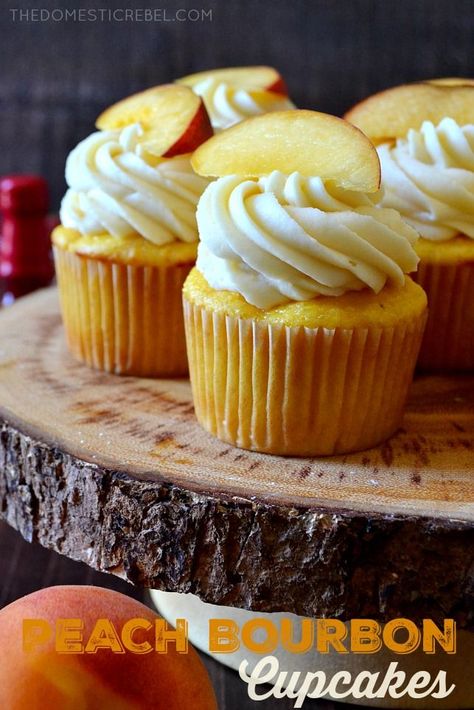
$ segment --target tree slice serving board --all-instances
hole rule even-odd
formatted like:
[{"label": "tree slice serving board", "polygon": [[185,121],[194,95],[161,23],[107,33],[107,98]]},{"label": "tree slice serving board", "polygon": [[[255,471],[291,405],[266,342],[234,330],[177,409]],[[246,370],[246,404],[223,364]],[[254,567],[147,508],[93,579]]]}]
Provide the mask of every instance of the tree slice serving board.
[{"label": "tree slice serving board", "polygon": [[351,455],[314,459],[281,458],[238,450],[211,437],[195,422],[189,383],[184,380],[148,380],[113,376],[81,366],[67,352],[54,288],[27,297],[0,313],[0,503],[3,516],[28,539],[141,585],[172,591],[193,592],[208,602],[265,611],[285,610],[303,615],[340,617],[363,616],[385,619],[403,615],[413,618],[455,616],[465,628],[473,625],[474,528],[474,377],[424,377],[414,383],[402,430],[388,442],[372,450]]}]

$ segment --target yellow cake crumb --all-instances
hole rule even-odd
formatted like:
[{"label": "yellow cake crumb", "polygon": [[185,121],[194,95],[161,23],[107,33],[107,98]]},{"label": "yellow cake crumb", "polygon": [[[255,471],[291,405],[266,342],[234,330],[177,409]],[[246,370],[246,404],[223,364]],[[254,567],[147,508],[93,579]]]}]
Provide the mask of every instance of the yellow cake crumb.
[{"label": "yellow cake crumb", "polygon": [[141,266],[167,266],[181,264],[194,263],[197,255],[197,243],[188,243],[177,241],[160,246],[149,241],[136,233],[121,237],[116,237],[108,233],[84,235],[78,231],[62,226],[55,227],[52,236],[53,245],[59,249],[94,259],[109,261],[121,264]]},{"label": "yellow cake crumb", "polygon": [[195,267],[186,280],[183,291],[187,300],[194,305],[200,306],[212,311],[239,318],[279,324],[291,327],[330,328],[390,327],[402,321],[416,317],[425,310],[427,301],[424,290],[407,276],[403,287],[386,285],[378,295],[367,289],[357,292],[350,292],[338,297],[321,296],[307,301],[292,302],[267,310],[260,309],[250,304],[238,293],[213,289]]},{"label": "yellow cake crumb", "polygon": [[415,249],[418,255],[423,262],[452,264],[470,261],[474,261],[474,239],[468,237],[463,235],[459,235],[451,239],[444,241],[436,241],[420,238],[416,244]]}]

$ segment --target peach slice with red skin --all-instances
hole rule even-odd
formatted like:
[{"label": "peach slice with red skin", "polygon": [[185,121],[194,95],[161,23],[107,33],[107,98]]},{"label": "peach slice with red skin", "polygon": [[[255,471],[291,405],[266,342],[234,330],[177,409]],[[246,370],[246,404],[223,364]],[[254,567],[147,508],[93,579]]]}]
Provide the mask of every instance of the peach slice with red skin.
[{"label": "peach slice with red skin", "polygon": [[452,117],[460,126],[474,122],[474,86],[463,82],[466,80],[440,79],[420,83],[403,85],[372,95],[355,106],[345,114],[345,119],[361,129],[375,144],[405,137],[410,129],[419,129],[425,120],[430,121],[436,125],[445,117]]},{"label": "peach slice with red skin", "polygon": [[287,87],[284,80],[277,70],[271,66],[253,66],[221,68],[199,72],[189,75],[177,80],[178,83],[188,86],[192,88],[199,82],[209,79],[216,79],[220,81],[228,83],[239,88],[248,89],[261,89],[284,95],[288,95]]},{"label": "peach slice with red skin", "polygon": [[[157,653],[155,649],[155,624],[160,618],[152,610],[132,598],[104,588],[87,586],[57,586],[37,591],[12,603],[0,611],[0,683],[1,707],[10,710],[31,710],[87,708],[93,710],[179,710],[187,707],[196,710],[217,710],[215,695],[207,672],[197,653],[188,645],[188,653],[178,653],[174,642],[167,644],[166,653]],[[123,647],[101,647],[100,639],[96,651],[88,648],[91,639],[98,640],[97,621],[102,619],[112,624]],[[125,623],[135,629],[128,636],[134,646],[133,650],[123,644]],[[63,640],[58,647],[58,629]]]},{"label": "peach slice with red skin", "polygon": [[213,137],[195,151],[191,160],[194,171],[206,177],[220,177],[234,174],[244,177],[258,177],[270,174],[274,169],[288,174],[296,171],[307,177],[316,176],[326,180],[332,180],[342,187],[356,191],[373,192],[380,187],[380,163],[374,146],[362,132],[344,120],[327,114],[306,110],[290,110],[275,112],[252,118],[240,123]]},{"label": "peach slice with red skin", "polygon": [[169,84],[154,87],[126,98],[106,109],[97,119],[96,127],[102,130],[111,130],[123,128],[134,123],[139,123],[144,131],[142,142],[143,149],[152,155],[168,158],[193,151],[203,142],[214,134],[202,99],[187,87],[176,84]]}]

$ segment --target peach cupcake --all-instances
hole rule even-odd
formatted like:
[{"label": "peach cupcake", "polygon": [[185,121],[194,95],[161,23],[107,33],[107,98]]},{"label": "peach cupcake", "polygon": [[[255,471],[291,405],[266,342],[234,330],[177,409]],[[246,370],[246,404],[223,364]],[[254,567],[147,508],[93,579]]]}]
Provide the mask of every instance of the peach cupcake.
[{"label": "peach cupcake", "polygon": [[187,364],[181,301],[182,284],[196,260],[198,238],[195,214],[197,201],[209,182],[192,171],[189,153],[213,133],[200,97],[184,86],[171,85],[154,88],[125,100],[107,110],[97,121],[98,131],[81,142],[69,155],[66,165],[66,178],[69,188],[62,202],[60,213],[61,225],[53,232],[53,246],[63,319],[69,348],[76,358],[94,367],[118,374],[157,377],[186,375]]},{"label": "peach cupcake", "polygon": [[225,129],[250,117],[274,111],[296,108],[289,98],[286,84],[281,76],[274,68],[266,66],[248,66],[215,69],[190,75],[178,80],[178,83],[189,86],[197,94],[202,97],[215,132]]},{"label": "peach cupcake", "polygon": [[345,117],[360,128],[377,144],[382,168],[383,206],[395,208],[422,235],[416,247],[421,261],[415,278],[428,294],[429,316],[418,363],[422,369],[434,371],[468,371],[474,369],[474,86],[468,80],[451,78],[397,87],[368,98],[349,112]]},{"label": "peach cupcake", "polygon": [[199,201],[197,216],[200,241],[197,263],[184,284],[184,313],[191,381],[197,418],[203,427],[221,439],[239,447],[281,455],[313,456],[345,453],[371,447],[390,436],[399,426],[425,323],[426,295],[406,274],[416,270],[418,259],[414,248],[418,235],[395,211],[376,206],[381,169],[375,148],[361,132],[341,119],[311,111],[284,111],[253,118],[213,137],[193,153],[192,164],[198,175],[219,178],[208,186]]}]

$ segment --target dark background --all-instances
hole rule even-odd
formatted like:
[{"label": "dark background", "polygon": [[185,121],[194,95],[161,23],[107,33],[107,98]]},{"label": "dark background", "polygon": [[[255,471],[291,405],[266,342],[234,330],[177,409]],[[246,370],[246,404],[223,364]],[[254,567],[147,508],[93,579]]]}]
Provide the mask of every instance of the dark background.
[{"label": "dark background", "polygon": [[[391,85],[428,77],[457,75],[474,76],[474,0],[230,0],[143,0],[123,2],[80,0],[66,2],[5,0],[0,3],[1,37],[1,73],[0,174],[15,172],[38,172],[49,179],[55,208],[65,189],[63,174],[65,157],[73,146],[93,130],[94,119],[105,106],[130,93],[198,70],[218,66],[264,63],[275,65],[285,77],[296,105],[341,114],[360,98]],[[164,8],[172,19],[177,8],[212,10],[212,20],[152,22],[42,22],[14,21],[11,9],[40,8]]]},{"label": "dark background", "polygon": [[[105,106],[133,92],[200,70],[218,66],[267,63],[276,66],[287,80],[291,96],[297,105],[340,114],[364,96],[392,85],[437,76],[474,76],[474,0],[213,0],[140,0],[134,3],[85,0],[70,2],[3,0],[0,4],[0,173],[34,172],[44,175],[50,181],[54,209],[58,207],[65,185],[63,176],[65,156],[77,142],[92,131],[95,118]],[[146,601],[146,593],[112,577],[108,577],[24,541],[4,524],[0,524],[0,607],[36,589],[55,584],[93,584],[109,586]],[[32,22],[13,20],[12,9],[34,8],[165,8],[172,19],[177,8],[212,10],[212,19],[199,22]],[[247,699],[246,689],[235,674],[206,657],[221,710],[254,708],[256,704]],[[259,702],[261,710],[275,706],[282,710],[292,707],[291,700]],[[304,707],[344,710],[346,705],[312,701]]]}]

